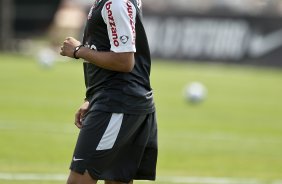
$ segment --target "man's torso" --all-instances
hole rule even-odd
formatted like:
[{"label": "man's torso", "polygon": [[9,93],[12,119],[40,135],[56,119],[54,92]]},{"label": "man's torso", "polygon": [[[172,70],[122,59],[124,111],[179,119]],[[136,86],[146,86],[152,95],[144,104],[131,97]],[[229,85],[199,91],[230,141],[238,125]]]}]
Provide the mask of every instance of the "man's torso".
[{"label": "man's torso", "polygon": [[137,114],[150,113],[154,111],[154,105],[152,92],[149,79],[151,64],[150,54],[146,36],[141,19],[140,10],[138,6],[138,2],[134,2],[123,0],[97,0],[92,7],[89,13],[87,23],[84,34],[83,44],[98,51],[112,52],[135,52],[135,66],[132,72],[128,73],[117,72],[103,69],[87,62],[84,65],[85,82],[87,89],[86,96],[90,103],[92,110],[97,110],[120,113],[128,113]]}]

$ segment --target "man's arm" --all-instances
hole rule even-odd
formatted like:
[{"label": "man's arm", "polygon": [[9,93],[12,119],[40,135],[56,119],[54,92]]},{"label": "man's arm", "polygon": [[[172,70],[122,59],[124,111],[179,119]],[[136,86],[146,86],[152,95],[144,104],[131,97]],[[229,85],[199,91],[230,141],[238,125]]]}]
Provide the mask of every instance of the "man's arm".
[{"label": "man's arm", "polygon": [[134,66],[134,53],[132,52],[117,53],[113,52],[100,52],[84,47],[83,47],[77,52],[76,56],[96,65],[102,68],[115,71],[122,72],[131,72]]},{"label": "man's arm", "polygon": [[[102,52],[93,50],[89,48],[83,47],[81,47],[76,53],[76,57],[81,58],[90,63],[94,64],[99,67],[109,70],[121,72],[131,72],[134,66],[135,62],[134,57],[134,53],[132,52],[114,53],[116,52]],[[73,58],[73,56],[74,50],[76,46],[80,45],[80,42],[75,39],[71,37],[68,37],[64,42],[62,47],[61,48],[61,55],[66,56]]]}]

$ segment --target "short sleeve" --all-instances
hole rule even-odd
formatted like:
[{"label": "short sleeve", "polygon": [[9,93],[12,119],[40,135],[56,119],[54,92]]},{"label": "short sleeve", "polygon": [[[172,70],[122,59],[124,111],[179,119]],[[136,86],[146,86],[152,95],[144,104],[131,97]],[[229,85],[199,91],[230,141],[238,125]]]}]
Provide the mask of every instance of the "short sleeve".
[{"label": "short sleeve", "polygon": [[136,38],[135,26],[136,20],[136,9],[134,5],[128,0],[110,0],[105,3],[101,13],[105,23],[106,23],[109,37],[111,46],[111,51],[119,53],[122,52],[136,52],[135,40]]}]

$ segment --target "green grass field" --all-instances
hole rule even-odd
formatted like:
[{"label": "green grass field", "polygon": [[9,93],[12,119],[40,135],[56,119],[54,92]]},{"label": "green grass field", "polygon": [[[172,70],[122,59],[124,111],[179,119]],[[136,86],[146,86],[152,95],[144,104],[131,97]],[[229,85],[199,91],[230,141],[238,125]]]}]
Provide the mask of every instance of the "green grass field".
[{"label": "green grass field", "polygon": [[[158,177],[163,178],[155,183],[160,184],[165,184],[173,182],[164,182],[165,177],[196,177],[233,178],[238,179],[245,178],[255,179],[263,183],[276,183],[282,180],[282,70],[228,65],[203,64],[153,61],[152,70],[152,85],[154,89],[158,117],[159,131],[159,146]],[[12,173],[67,174],[78,131],[73,124],[74,114],[84,99],[84,85],[81,62],[59,62],[51,69],[41,69],[34,58],[0,53],[0,173]],[[203,103],[194,105],[187,103],[182,95],[185,85],[193,81],[202,82],[208,90],[208,97]],[[1,184],[50,184],[65,183],[62,181],[21,181],[0,179]]]}]

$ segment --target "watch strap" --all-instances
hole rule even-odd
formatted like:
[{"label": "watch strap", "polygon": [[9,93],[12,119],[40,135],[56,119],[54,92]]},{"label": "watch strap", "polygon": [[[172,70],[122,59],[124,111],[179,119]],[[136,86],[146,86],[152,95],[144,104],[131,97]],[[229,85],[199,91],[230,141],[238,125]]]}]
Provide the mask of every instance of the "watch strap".
[{"label": "watch strap", "polygon": [[82,46],[83,48],[83,44],[76,46],[73,53],[73,57],[76,59],[78,59],[80,58],[76,56],[77,52],[79,51]]}]

